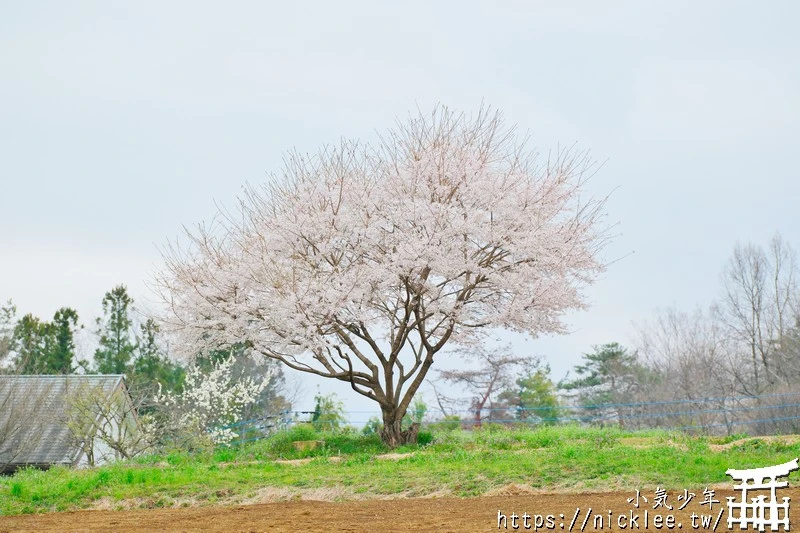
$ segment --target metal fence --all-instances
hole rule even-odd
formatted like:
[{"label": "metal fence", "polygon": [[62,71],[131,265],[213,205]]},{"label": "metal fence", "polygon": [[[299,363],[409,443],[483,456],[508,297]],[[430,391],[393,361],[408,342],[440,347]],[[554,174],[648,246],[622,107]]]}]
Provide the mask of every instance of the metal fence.
[{"label": "metal fence", "polygon": [[562,405],[557,407],[523,408],[505,407],[484,409],[479,413],[469,409],[453,412],[469,424],[476,425],[487,422],[506,424],[530,424],[577,423],[589,425],[614,426],[630,429],[663,429],[714,434],[747,433],[753,435],[800,433],[800,391],[746,396],[713,397],[647,402],[628,402],[585,405]]},{"label": "metal fence", "polygon": [[[632,430],[643,429],[681,430],[690,433],[717,434],[746,433],[750,435],[763,435],[800,433],[800,391],[783,393],[746,396],[714,397],[651,402],[610,403],[589,405],[567,405],[533,408],[498,407],[482,409],[479,413],[469,409],[447,411],[451,425],[455,422],[466,430],[488,423],[519,426],[533,426],[575,423],[592,426],[614,426]],[[287,411],[243,421],[227,426],[239,435],[235,442],[246,442],[262,439],[278,431],[287,429],[297,424],[311,422],[314,411]],[[344,416],[350,426],[362,427],[381,414],[376,411],[345,411]],[[444,420],[444,413],[428,412],[423,424],[435,424]]]}]

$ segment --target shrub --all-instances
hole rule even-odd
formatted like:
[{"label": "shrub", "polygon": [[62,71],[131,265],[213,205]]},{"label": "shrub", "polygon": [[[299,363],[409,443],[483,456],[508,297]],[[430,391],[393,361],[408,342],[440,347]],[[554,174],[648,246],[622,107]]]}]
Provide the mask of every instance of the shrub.
[{"label": "shrub", "polygon": [[183,390],[179,393],[159,391],[154,401],[160,407],[164,420],[152,419],[147,431],[171,438],[178,447],[191,448],[202,445],[204,440],[209,440],[214,444],[228,444],[239,436],[234,429],[235,423],[240,421],[243,409],[253,403],[266,385],[266,381],[258,382],[250,378],[236,380],[232,374],[233,358],[214,363],[209,371],[205,372],[197,365],[187,371]]},{"label": "shrub", "polygon": [[382,428],[382,422],[378,417],[374,416],[370,418],[362,429],[362,434],[366,436],[378,434]]},{"label": "shrub", "polygon": [[428,410],[428,408],[424,401],[420,398],[416,398],[409,408],[405,416],[403,418],[402,425],[405,429],[409,427],[414,423],[421,424]]},{"label": "shrub", "polygon": [[437,432],[448,432],[457,430],[461,428],[461,420],[459,416],[455,415],[447,415],[442,420],[430,424],[429,427],[432,431]]},{"label": "shrub", "polygon": [[417,441],[418,445],[423,446],[430,444],[433,440],[433,436],[432,432],[428,431],[420,431],[417,437]]},{"label": "shrub", "polygon": [[285,433],[291,442],[296,441],[317,440],[319,436],[318,430],[314,426],[307,423],[301,423],[292,427]]},{"label": "shrub", "polygon": [[339,430],[347,421],[345,417],[342,402],[337,400],[335,394],[326,395],[322,395],[318,393],[315,397],[315,407],[311,422],[315,429],[319,431],[326,431]]}]

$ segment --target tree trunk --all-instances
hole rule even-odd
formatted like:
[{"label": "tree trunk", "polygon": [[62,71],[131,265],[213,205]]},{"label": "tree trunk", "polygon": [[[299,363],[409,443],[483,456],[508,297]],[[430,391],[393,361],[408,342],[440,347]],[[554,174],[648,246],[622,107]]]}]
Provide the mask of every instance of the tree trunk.
[{"label": "tree trunk", "polygon": [[474,414],[473,428],[480,428],[482,424],[481,414],[483,407],[485,403],[485,398],[483,401],[479,401],[473,404]]},{"label": "tree trunk", "polygon": [[380,432],[381,441],[392,449],[403,444],[416,444],[420,427],[420,423],[412,423],[408,429],[402,431],[402,420],[403,416],[396,411],[389,411],[383,410],[383,427]]}]

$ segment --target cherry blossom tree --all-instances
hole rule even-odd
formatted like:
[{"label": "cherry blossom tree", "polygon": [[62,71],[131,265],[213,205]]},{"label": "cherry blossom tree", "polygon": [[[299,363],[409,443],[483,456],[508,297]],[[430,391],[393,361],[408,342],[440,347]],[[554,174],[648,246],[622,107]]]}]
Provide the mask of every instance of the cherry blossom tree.
[{"label": "cherry blossom tree", "polygon": [[[538,360],[531,356],[514,355],[510,343],[498,348],[489,349],[483,346],[476,346],[464,353],[466,359],[473,359],[478,363],[478,367],[438,370],[438,375],[445,382],[456,386],[459,391],[469,393],[470,410],[472,414],[475,427],[480,427],[484,418],[484,409],[489,405],[489,419],[503,419],[505,415],[495,416],[505,409],[497,409],[495,399],[502,393],[511,387],[517,377],[521,376],[526,366],[537,366]],[[440,408],[445,403],[452,403],[452,400],[444,397],[434,388]]]},{"label": "cherry blossom tree", "polygon": [[584,185],[596,167],[586,153],[567,149],[543,158],[531,151],[498,114],[484,108],[471,117],[438,106],[431,115],[414,115],[370,145],[345,140],[312,156],[291,153],[285,160],[283,172],[260,187],[246,187],[235,215],[223,210],[213,223],[187,231],[189,246],[169,245],[157,284],[169,310],[164,323],[186,355],[242,342],[253,350],[297,370],[346,382],[358,393],[378,403],[383,417],[382,440],[392,446],[415,439],[414,433],[400,428],[403,416],[443,346],[475,344],[490,327],[539,334],[564,332],[563,312],[586,306],[580,290],[604,269],[597,255],[609,237],[603,222],[604,199],[585,198]]}]

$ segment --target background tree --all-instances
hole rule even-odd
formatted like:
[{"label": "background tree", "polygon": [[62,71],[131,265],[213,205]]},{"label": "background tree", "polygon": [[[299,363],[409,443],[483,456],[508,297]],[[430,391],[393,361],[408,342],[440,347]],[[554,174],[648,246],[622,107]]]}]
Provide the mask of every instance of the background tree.
[{"label": "background tree", "polygon": [[228,444],[239,436],[240,427],[235,424],[241,421],[245,406],[255,401],[265,384],[264,380],[257,382],[253,378],[235,379],[232,370],[235,361],[231,358],[212,363],[210,369],[206,371],[196,364],[188,368],[183,389],[178,393],[166,392],[157,396],[153,402],[160,407],[153,419],[161,419],[154,426],[160,428],[162,443],[184,449],[211,444]]},{"label": "background tree", "polygon": [[55,338],[52,351],[49,355],[48,360],[48,373],[61,374],[68,374],[74,372],[75,368],[75,344],[74,340],[76,331],[78,327],[78,314],[74,309],[66,307],[62,307],[55,314],[52,322],[53,334]]},{"label": "background tree", "polygon": [[24,315],[15,325],[10,339],[7,339],[8,353],[13,353],[15,372],[21,374],[68,374],[74,371],[73,364],[75,357],[74,335],[78,325],[78,316],[74,309],[64,307],[57,311],[52,322],[43,321],[31,314]]},{"label": "background tree", "polygon": [[136,336],[135,357],[128,378],[130,384],[131,392],[134,396],[151,396],[158,390],[177,392],[181,390],[185,377],[185,369],[180,365],[170,360],[159,338],[159,328],[154,319],[148,318],[140,327],[139,335]]},{"label": "background tree", "polygon": [[266,417],[275,417],[284,411],[291,409],[292,403],[286,388],[286,379],[281,365],[275,361],[265,360],[261,357],[254,357],[251,350],[240,342],[226,349],[214,350],[205,355],[199,355],[193,363],[205,372],[210,371],[213,365],[223,361],[232,360],[231,370],[232,380],[236,382],[250,379],[263,384],[257,397],[243,408],[242,416],[244,420],[260,419]]},{"label": "background tree", "polygon": [[797,281],[797,264],[795,250],[777,233],[771,241],[767,250],[751,243],[743,245],[737,244],[722,275],[723,296],[714,308],[720,322],[725,325],[729,336],[737,345],[737,352],[749,363],[734,369],[740,391],[750,395],[760,395],[778,382],[790,385],[798,374],[800,365],[791,359],[782,358],[779,346],[786,345],[785,340],[797,318],[800,298]]},{"label": "background tree", "polygon": [[615,413],[620,427],[624,426],[624,407],[621,403],[630,403],[645,382],[646,370],[639,362],[635,353],[628,353],[626,348],[614,342],[599,346],[593,346],[593,353],[583,354],[584,364],[575,366],[576,379],[564,379],[558,385],[559,389],[574,392],[580,405],[587,406],[586,410],[594,420],[605,415],[601,408],[610,403],[609,409]]},{"label": "background tree", "polygon": [[128,313],[134,301],[128,294],[124,285],[120,285],[105,294],[102,303],[104,317],[97,320],[99,344],[94,356],[95,369],[102,374],[122,374],[126,372],[134,354],[135,346],[131,339],[132,321]]},{"label": "background tree", "polygon": [[382,439],[393,447],[414,437],[402,428],[402,418],[441,350],[448,344],[475,345],[485,328],[508,328],[534,335],[564,331],[560,318],[565,311],[585,307],[580,289],[603,269],[597,255],[607,237],[601,225],[603,201],[585,200],[584,185],[594,167],[587,154],[564,150],[542,161],[487,109],[470,118],[438,107],[431,116],[414,116],[371,146],[345,141],[310,158],[296,153],[287,158],[283,175],[259,189],[250,187],[240,202],[241,212],[189,233],[189,250],[174,246],[165,253],[166,268],[157,279],[170,314],[164,319],[178,339],[174,345],[188,356],[242,342],[249,348],[296,370],[342,381],[380,406],[383,420]]},{"label": "background tree", "polygon": [[420,426],[423,422],[428,411],[428,406],[421,397],[415,398],[405,416],[403,422],[404,428],[409,428],[414,424]]},{"label": "background tree", "polygon": [[515,386],[507,388],[498,396],[498,400],[515,409],[516,419],[524,421],[537,421],[543,424],[550,425],[557,423],[560,413],[556,386],[550,378],[550,365],[542,365],[537,362],[532,369],[515,381]]},{"label": "background tree", "polygon": [[15,354],[14,363],[16,374],[35,374],[48,373],[51,355],[55,350],[56,342],[55,329],[51,323],[43,321],[31,314],[25,314],[17,323],[14,329],[12,343]]},{"label": "background tree", "polygon": [[93,386],[86,384],[79,384],[68,392],[64,397],[65,407],[61,424],[65,424],[69,431],[71,440],[84,453],[89,466],[120,459],[129,459],[155,448],[162,433],[149,414],[141,414],[148,409],[133,400],[125,389],[117,389],[111,394],[101,386]]},{"label": "background tree", "polygon": [[[737,407],[726,400],[737,387],[730,368],[733,362],[729,357],[729,343],[724,329],[714,316],[699,309],[691,314],[673,309],[657,311],[655,319],[638,326],[637,352],[641,362],[653,378],[641,387],[647,394],[642,400],[656,405],[641,405],[638,420],[650,427],[680,427],[696,425],[703,426],[728,422],[727,411]],[[709,398],[716,398],[700,407],[692,407],[695,402],[704,401]]]},{"label": "background tree", "polygon": [[[495,349],[487,349],[483,346],[474,347],[465,358],[477,362],[477,366],[469,369],[443,370],[438,371],[439,378],[452,385],[459,390],[469,394],[469,410],[475,425],[480,426],[482,421],[486,416],[490,419],[503,418],[502,413],[495,412],[497,399],[502,392],[510,387],[525,366],[534,364],[533,357],[514,355],[509,344]],[[484,415],[484,410],[488,407],[489,411]]]},{"label": "background tree", "polygon": [[4,305],[0,306],[0,373],[2,373],[4,368],[7,364],[12,348],[14,327],[16,322],[16,307],[10,299]]},{"label": "background tree", "polygon": [[774,357],[781,376],[786,385],[790,386],[800,380],[800,313],[794,317],[794,324],[790,327],[786,327],[779,341],[775,343],[774,352]]},{"label": "background tree", "polygon": [[318,431],[335,431],[341,429],[347,421],[344,412],[344,408],[342,402],[338,400],[335,394],[322,395],[319,391],[314,399],[315,401],[315,407],[311,419],[312,426]]}]

